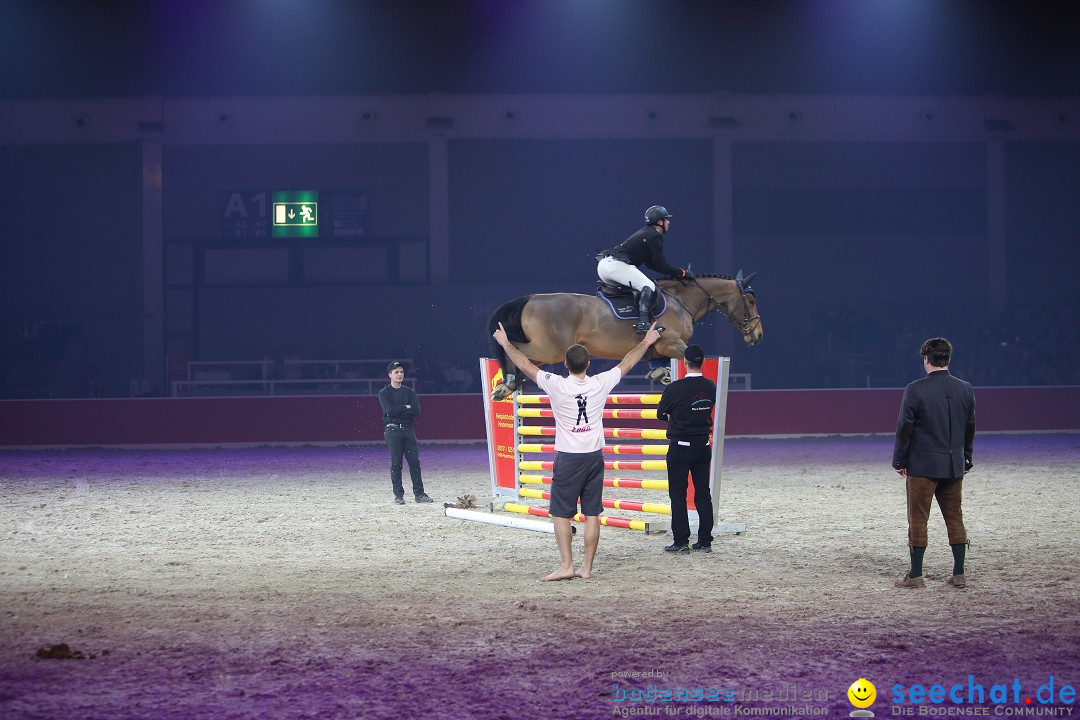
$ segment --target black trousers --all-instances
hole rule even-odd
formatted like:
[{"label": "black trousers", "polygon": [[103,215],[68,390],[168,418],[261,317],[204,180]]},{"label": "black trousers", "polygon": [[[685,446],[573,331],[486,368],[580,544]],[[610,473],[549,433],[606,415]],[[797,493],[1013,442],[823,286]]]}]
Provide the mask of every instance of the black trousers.
[{"label": "black trousers", "polygon": [[671,439],[667,454],[667,469],[671,507],[671,523],[674,543],[679,545],[688,543],[690,535],[687,500],[688,476],[692,477],[695,491],[694,499],[699,518],[698,542],[704,545],[711,545],[714,522],[712,502],[709,486],[709,472],[712,450],[706,437]]},{"label": "black trousers", "polygon": [[410,428],[385,428],[384,437],[390,452],[390,467],[391,479],[395,496],[405,495],[402,480],[403,457],[408,463],[414,496],[424,493],[424,488],[421,475],[421,469],[418,454],[418,445],[414,429]]}]

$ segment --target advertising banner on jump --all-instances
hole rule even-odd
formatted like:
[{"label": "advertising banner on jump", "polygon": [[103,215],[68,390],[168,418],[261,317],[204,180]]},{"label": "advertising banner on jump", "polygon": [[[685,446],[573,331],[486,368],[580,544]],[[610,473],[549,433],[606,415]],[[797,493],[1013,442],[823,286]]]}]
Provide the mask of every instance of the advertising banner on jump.
[{"label": "advertising banner on jump", "polygon": [[496,386],[503,381],[503,372],[497,360],[488,358],[481,358],[482,391],[484,395],[485,420],[488,439],[489,464],[492,490],[492,494],[496,496],[503,495],[517,497],[516,463],[515,405],[512,395],[500,401],[492,400],[492,393]]}]

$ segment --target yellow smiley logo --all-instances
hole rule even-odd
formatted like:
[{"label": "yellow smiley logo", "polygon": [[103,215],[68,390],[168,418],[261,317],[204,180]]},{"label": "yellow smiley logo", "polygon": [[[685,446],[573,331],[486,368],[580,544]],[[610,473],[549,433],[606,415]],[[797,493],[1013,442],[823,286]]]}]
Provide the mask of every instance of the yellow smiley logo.
[{"label": "yellow smiley logo", "polygon": [[854,707],[859,708],[866,708],[873,704],[876,697],[876,688],[872,683],[864,678],[860,678],[850,686],[847,693],[849,700]]}]

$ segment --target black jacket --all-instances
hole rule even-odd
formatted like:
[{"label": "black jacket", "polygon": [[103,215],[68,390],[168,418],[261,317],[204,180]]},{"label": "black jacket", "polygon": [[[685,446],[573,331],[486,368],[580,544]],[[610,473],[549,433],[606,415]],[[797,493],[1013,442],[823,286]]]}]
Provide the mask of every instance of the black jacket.
[{"label": "black jacket", "polygon": [[716,386],[713,381],[702,376],[694,376],[673,382],[664,389],[656,410],[658,418],[669,422],[668,435],[669,439],[706,437],[711,433],[713,425],[712,412],[716,396]]},{"label": "black jacket", "polygon": [[892,466],[896,469],[906,468],[908,475],[939,479],[962,477],[966,469],[971,468],[975,425],[975,400],[972,386],[967,382],[953,376],[946,370],[937,370],[908,385],[904,394],[898,420]]},{"label": "black jacket", "polygon": [[663,236],[653,225],[646,225],[633,234],[616,247],[601,254],[609,254],[616,258],[633,265],[638,266],[643,264],[653,270],[664,275],[678,277],[682,275],[683,270],[669,263],[664,254],[664,241]]},{"label": "black jacket", "polygon": [[[391,385],[387,385],[379,391],[378,396],[383,412],[383,422],[412,426],[415,416],[420,415],[420,404],[417,394],[411,387],[404,385],[396,389]],[[404,406],[411,405],[410,409]]]}]

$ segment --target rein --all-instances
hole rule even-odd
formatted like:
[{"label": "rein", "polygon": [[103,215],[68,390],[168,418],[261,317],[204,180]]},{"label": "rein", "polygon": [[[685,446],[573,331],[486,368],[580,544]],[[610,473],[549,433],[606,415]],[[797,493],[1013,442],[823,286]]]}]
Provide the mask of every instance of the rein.
[{"label": "rein", "polygon": [[[722,303],[715,299],[695,278],[689,281],[705,294],[705,304],[692,311],[673,293],[667,293],[689,314],[693,326],[704,321],[710,311],[721,311],[725,308]],[[745,334],[753,322],[760,319],[760,315],[751,316],[749,312],[749,305],[746,298],[747,293],[741,286],[737,284],[743,301],[744,315],[741,323],[725,312],[725,316],[736,329]],[[701,312],[700,319],[695,319],[698,312]]]}]

